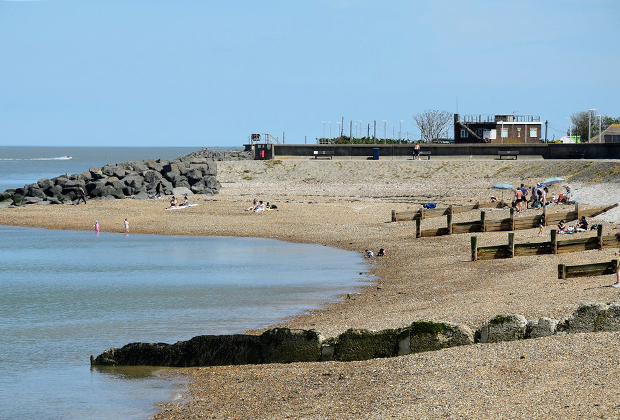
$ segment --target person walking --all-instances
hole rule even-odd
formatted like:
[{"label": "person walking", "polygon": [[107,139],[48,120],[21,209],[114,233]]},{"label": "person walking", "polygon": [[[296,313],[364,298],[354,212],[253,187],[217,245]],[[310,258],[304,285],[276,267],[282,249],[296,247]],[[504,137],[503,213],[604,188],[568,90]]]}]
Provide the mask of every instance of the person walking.
[{"label": "person walking", "polygon": [[83,187],[79,186],[78,189],[78,199],[76,204],[78,204],[79,205],[81,200],[83,200],[84,204],[86,204],[85,191]]},{"label": "person walking", "polygon": [[129,223],[127,218],[125,218],[124,221],[124,228],[126,236],[128,233],[129,235]]}]

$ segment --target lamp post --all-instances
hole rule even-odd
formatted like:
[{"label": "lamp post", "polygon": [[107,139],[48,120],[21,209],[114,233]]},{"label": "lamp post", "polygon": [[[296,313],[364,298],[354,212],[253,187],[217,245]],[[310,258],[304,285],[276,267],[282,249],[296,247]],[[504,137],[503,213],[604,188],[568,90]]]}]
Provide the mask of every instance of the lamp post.
[{"label": "lamp post", "polygon": [[328,122],[329,128],[329,134],[331,140],[332,137],[331,122]]},{"label": "lamp post", "polygon": [[358,120],[359,126],[359,134],[360,140],[363,136],[362,129],[362,120]]},{"label": "lamp post", "polygon": [[596,109],[589,109],[589,115],[588,124],[589,122],[588,129],[588,143],[590,142],[591,132],[591,121],[592,111],[596,111]]},{"label": "lamp post", "polygon": [[384,143],[386,143],[387,134],[386,133],[386,120],[382,120],[382,121],[384,124]]},{"label": "lamp post", "polygon": [[599,141],[597,142],[601,143],[603,142],[602,139],[602,115],[599,114],[598,117],[599,115]]},{"label": "lamp post", "polygon": [[404,121],[405,120],[400,120],[399,129],[399,144],[402,138],[402,124]]},{"label": "lamp post", "polygon": [[340,135],[341,131],[341,124],[343,124],[339,121],[337,121],[338,127],[338,132]]},{"label": "lamp post", "polygon": [[325,121],[321,121],[322,125],[322,138],[325,138]]}]

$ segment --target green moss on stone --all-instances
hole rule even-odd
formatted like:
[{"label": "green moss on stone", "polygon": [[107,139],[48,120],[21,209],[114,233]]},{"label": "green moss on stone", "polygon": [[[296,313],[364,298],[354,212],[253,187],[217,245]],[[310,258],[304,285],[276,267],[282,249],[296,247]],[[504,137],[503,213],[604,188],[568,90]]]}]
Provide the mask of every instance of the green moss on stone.
[{"label": "green moss on stone", "polygon": [[451,326],[444,323],[421,320],[416,322],[412,323],[411,328],[411,335],[432,334],[430,335],[442,334],[444,331],[452,329]]},{"label": "green moss on stone", "polygon": [[505,323],[510,322],[515,320],[515,317],[511,315],[496,315],[496,316],[492,318],[489,322],[490,325],[500,325]]}]

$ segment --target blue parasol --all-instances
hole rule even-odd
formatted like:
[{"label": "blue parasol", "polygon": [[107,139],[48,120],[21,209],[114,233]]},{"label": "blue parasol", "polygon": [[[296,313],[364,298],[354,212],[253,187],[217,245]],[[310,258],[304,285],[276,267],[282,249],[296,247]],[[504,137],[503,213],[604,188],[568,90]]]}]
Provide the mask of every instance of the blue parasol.
[{"label": "blue parasol", "polygon": [[513,186],[509,184],[496,184],[491,187],[494,189],[498,189],[502,190],[502,196],[501,200],[503,201],[503,190],[513,190],[517,189]]},{"label": "blue parasol", "polygon": [[549,178],[542,182],[541,185],[546,186],[555,184],[559,183],[564,182],[564,179],[559,177],[551,177],[553,178]]}]

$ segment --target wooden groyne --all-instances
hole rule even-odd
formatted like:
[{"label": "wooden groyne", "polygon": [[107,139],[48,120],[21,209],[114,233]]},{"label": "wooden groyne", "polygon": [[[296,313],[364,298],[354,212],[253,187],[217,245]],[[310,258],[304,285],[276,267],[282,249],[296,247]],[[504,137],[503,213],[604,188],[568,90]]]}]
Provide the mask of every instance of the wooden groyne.
[{"label": "wooden groyne", "polygon": [[558,264],[558,279],[564,279],[578,277],[586,277],[613,274],[618,270],[618,259],[614,259],[606,262],[577,265],[570,266],[563,264]]},{"label": "wooden groyne", "polygon": [[557,224],[560,220],[571,221],[578,220],[583,216],[590,217],[594,217],[612,209],[618,206],[617,203],[610,206],[590,208],[591,209],[580,209],[579,204],[576,202],[574,211],[547,214],[547,207],[543,207],[542,214],[531,216],[515,217],[515,209],[511,208],[509,217],[504,219],[496,220],[487,220],[485,211],[480,211],[480,220],[454,223],[452,213],[446,216],[447,227],[423,230],[421,228],[421,218],[416,219],[416,238],[468,233],[509,231],[524,230],[537,227],[542,220],[543,226],[553,225]]},{"label": "wooden groyne", "polygon": [[556,228],[551,230],[551,236],[550,241],[515,244],[514,237],[514,232],[508,233],[508,244],[482,247],[478,247],[478,236],[472,236],[471,241],[471,261],[511,258],[522,256],[529,256],[549,254],[559,254],[584,251],[597,249],[600,250],[607,248],[616,248],[620,247],[620,234],[603,236],[603,225],[597,226],[597,235],[593,237],[571,239],[560,241],[556,240],[558,236]]}]

